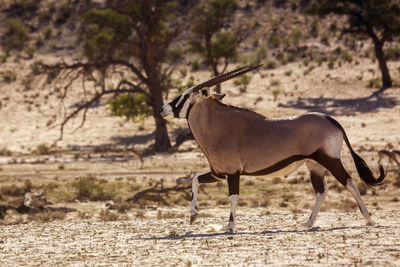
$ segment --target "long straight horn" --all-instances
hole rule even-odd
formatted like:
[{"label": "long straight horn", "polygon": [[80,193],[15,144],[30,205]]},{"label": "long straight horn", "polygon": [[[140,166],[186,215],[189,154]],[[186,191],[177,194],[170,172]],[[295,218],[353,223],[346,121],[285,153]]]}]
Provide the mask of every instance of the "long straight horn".
[{"label": "long straight horn", "polygon": [[225,73],[219,75],[207,81],[193,87],[192,88],[193,91],[197,91],[203,88],[207,87],[211,87],[218,84],[244,74],[255,69],[256,69],[263,65],[261,64],[254,66],[247,66]]}]

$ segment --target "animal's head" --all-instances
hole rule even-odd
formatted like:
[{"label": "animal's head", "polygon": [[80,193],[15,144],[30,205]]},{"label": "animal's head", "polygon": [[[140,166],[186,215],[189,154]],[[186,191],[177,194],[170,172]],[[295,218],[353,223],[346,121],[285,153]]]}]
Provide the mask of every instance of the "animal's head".
[{"label": "animal's head", "polygon": [[212,97],[218,99],[216,100],[220,100],[226,95],[212,94],[210,92],[210,88],[218,84],[236,77],[242,75],[247,72],[256,69],[262,65],[258,65],[256,66],[248,66],[244,67],[222,74],[211,79],[198,85],[192,87],[186,90],[186,91],[169,103],[163,105],[161,109],[161,115],[165,117],[172,114],[176,118],[186,118],[191,105],[193,105],[197,101],[203,98],[208,98]]}]

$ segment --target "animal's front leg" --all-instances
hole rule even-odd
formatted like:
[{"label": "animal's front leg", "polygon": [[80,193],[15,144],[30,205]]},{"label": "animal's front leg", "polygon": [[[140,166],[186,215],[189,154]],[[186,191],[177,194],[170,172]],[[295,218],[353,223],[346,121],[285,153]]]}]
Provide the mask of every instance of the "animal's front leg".
[{"label": "animal's front leg", "polygon": [[190,213],[191,214],[190,219],[190,224],[193,224],[196,220],[198,218],[198,214],[197,209],[198,211],[197,203],[198,191],[200,182],[201,183],[209,183],[216,182],[219,180],[212,176],[211,172],[207,173],[199,176],[196,176],[192,181],[192,197]]},{"label": "animal's front leg", "polygon": [[230,212],[229,221],[228,225],[224,227],[225,232],[226,231],[233,231],[235,227],[236,208],[237,208],[239,197],[239,181],[240,175],[238,174],[233,174],[235,175],[230,175],[228,176],[229,196],[230,208],[231,208]]},{"label": "animal's front leg", "polygon": [[199,184],[198,176],[196,176],[192,181],[192,197],[190,213],[191,214],[190,219],[190,224],[193,224],[197,218],[198,216],[198,214],[196,210],[198,209],[197,206],[197,199]]}]

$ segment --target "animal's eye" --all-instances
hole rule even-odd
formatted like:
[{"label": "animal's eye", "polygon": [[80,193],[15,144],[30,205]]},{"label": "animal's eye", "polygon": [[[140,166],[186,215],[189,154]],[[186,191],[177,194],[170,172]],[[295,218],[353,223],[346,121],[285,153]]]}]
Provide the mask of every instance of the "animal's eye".
[{"label": "animal's eye", "polygon": [[208,97],[209,94],[208,90],[204,89],[201,91],[202,96]]}]

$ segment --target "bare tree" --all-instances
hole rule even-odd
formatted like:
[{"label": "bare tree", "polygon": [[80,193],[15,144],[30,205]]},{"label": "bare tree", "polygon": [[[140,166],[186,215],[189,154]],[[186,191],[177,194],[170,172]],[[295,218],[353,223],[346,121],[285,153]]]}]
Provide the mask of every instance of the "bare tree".
[{"label": "bare tree", "polygon": [[155,122],[155,137],[154,150],[161,151],[167,149],[171,146],[167,131],[166,122],[161,116],[159,111],[163,103],[163,93],[167,92],[170,87],[170,83],[173,66],[170,62],[177,59],[171,56],[173,53],[172,44],[180,32],[183,22],[179,21],[181,16],[175,16],[178,11],[176,0],[125,0],[123,1],[107,1],[106,7],[99,9],[89,9],[82,18],[83,25],[80,37],[83,42],[84,61],[68,63],[62,60],[54,64],[37,63],[34,67],[34,75],[46,75],[50,84],[61,84],[60,98],[63,102],[71,90],[71,85],[80,79],[83,99],[69,112],[67,108],[61,126],[60,140],[62,138],[65,125],[73,118],[79,114],[83,114],[82,126],[85,121],[87,110],[104,97],[118,98],[122,94],[127,94],[131,97],[139,100],[136,104],[149,107]]}]

